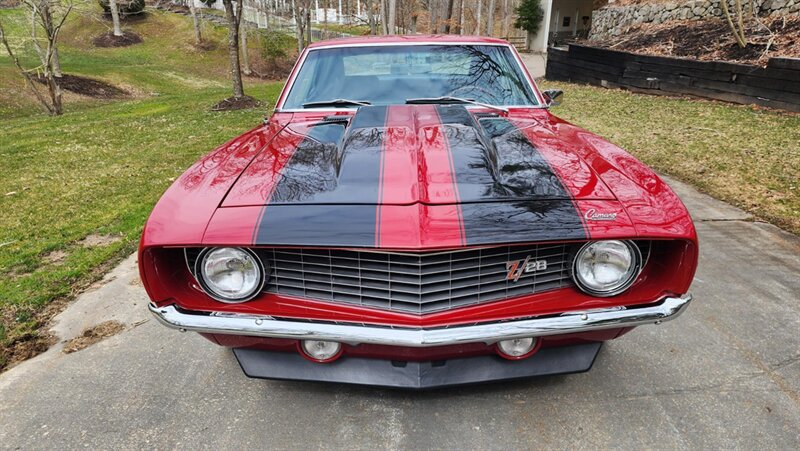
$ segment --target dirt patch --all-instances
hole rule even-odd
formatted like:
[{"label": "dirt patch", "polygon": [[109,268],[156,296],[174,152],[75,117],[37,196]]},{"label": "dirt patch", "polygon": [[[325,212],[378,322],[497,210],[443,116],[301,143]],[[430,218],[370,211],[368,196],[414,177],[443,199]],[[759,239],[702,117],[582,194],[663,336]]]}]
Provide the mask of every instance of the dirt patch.
[{"label": "dirt patch", "polygon": [[22,341],[11,347],[11,351],[7,357],[7,363],[11,365],[31,358],[46,351],[56,341],[54,337],[48,336],[43,337],[37,337]]},{"label": "dirt patch", "polygon": [[747,23],[747,31],[748,45],[743,49],[738,46],[726,21],[717,18],[694,21],[675,21],[662,24],[645,24],[632,28],[619,36],[603,40],[587,41],[592,45],[637,53],[665,56],[683,57],[709,61],[731,61],[744,63],[765,65],[769,57],[800,57],[800,16],[785,17],[762,18],[763,25],[751,18]]},{"label": "dirt patch", "polygon": [[44,256],[44,261],[50,264],[62,264],[68,255],[67,251],[61,250],[57,250],[52,252],[51,252]]},{"label": "dirt patch", "polygon": [[113,47],[125,47],[143,42],[142,38],[137,34],[129,31],[124,31],[122,36],[116,36],[111,32],[98,36],[92,39],[93,46],[106,48]]},{"label": "dirt patch", "polygon": [[20,2],[20,0],[0,0],[0,8],[11,8],[19,6]]},{"label": "dirt patch", "polygon": [[63,353],[71,353],[76,352],[96,343],[108,337],[115,335],[125,329],[125,325],[117,321],[110,320],[99,324],[83,331],[81,335],[70,340],[66,343],[63,349]]},{"label": "dirt patch", "polygon": [[210,51],[216,49],[217,47],[216,43],[209,41],[204,41],[198,44],[196,43],[191,44],[191,46],[194,50],[199,51]]},{"label": "dirt patch", "polygon": [[210,109],[213,111],[230,111],[254,108],[259,107],[262,103],[252,97],[246,95],[241,97],[232,97],[225,99],[215,105]]},{"label": "dirt patch", "polygon": [[164,9],[168,11],[177,13],[186,14],[190,14],[190,10],[187,6],[171,4],[164,8]]},{"label": "dirt patch", "polygon": [[108,235],[92,234],[77,242],[84,247],[91,247],[106,246],[118,242],[122,239],[120,236]]},{"label": "dirt patch", "polygon": [[[128,92],[110,84],[99,80],[73,75],[66,74],[58,78],[57,82],[61,89],[89,97],[103,99],[115,99],[124,98],[129,96]],[[40,83],[46,85],[48,80],[43,76],[39,76],[34,79]]]},{"label": "dirt patch", "polygon": [[263,59],[259,57],[254,59],[252,66],[252,70],[253,74],[250,77],[273,81],[285,81],[289,76],[295,64],[296,58],[286,57],[288,58],[279,58],[271,61]]}]

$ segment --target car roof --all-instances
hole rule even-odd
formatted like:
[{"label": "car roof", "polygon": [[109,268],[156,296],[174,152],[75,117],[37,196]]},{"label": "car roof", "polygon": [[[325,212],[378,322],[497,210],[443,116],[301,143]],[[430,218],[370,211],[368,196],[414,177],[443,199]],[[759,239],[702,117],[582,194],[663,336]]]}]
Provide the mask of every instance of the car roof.
[{"label": "car roof", "polygon": [[506,41],[501,39],[479,36],[447,35],[388,35],[384,36],[361,36],[326,40],[315,42],[308,46],[309,49],[318,47],[343,46],[347,46],[365,44],[371,45],[378,44],[392,44],[435,43],[454,44],[452,43],[478,44],[511,45]]}]

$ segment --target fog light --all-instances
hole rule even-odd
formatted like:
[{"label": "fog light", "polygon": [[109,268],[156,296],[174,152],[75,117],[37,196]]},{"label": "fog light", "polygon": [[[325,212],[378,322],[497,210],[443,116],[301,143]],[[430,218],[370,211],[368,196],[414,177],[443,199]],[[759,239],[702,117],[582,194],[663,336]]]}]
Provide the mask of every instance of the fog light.
[{"label": "fog light", "polygon": [[307,340],[303,340],[300,347],[303,354],[314,362],[323,363],[334,361],[341,355],[342,349],[341,343],[329,341]]},{"label": "fog light", "polygon": [[520,338],[501,341],[497,343],[497,352],[503,357],[512,360],[522,359],[531,356],[538,348],[539,340],[533,336],[528,338]]}]

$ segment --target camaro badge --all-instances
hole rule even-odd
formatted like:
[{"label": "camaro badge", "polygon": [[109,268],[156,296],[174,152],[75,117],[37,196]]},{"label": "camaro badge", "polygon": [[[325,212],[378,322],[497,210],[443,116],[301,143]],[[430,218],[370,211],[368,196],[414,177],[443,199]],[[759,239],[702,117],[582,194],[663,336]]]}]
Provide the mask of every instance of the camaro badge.
[{"label": "camaro badge", "polygon": [[508,271],[506,279],[516,282],[524,274],[545,270],[547,267],[547,260],[537,260],[531,261],[531,257],[527,256],[524,260],[519,260],[506,262],[506,266]]},{"label": "camaro badge", "polygon": [[617,215],[618,214],[614,212],[608,213],[597,212],[597,210],[592,208],[592,209],[587,210],[584,216],[585,220],[598,221],[612,221],[616,220]]}]

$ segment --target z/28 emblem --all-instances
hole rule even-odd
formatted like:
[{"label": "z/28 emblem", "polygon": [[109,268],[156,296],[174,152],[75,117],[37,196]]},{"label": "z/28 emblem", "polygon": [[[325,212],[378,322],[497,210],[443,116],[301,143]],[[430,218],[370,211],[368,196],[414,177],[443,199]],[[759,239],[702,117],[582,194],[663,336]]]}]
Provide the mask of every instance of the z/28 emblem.
[{"label": "z/28 emblem", "polygon": [[531,257],[527,256],[524,260],[510,261],[505,263],[508,271],[506,279],[516,282],[523,274],[541,271],[547,269],[547,260],[537,260],[531,261]]}]

